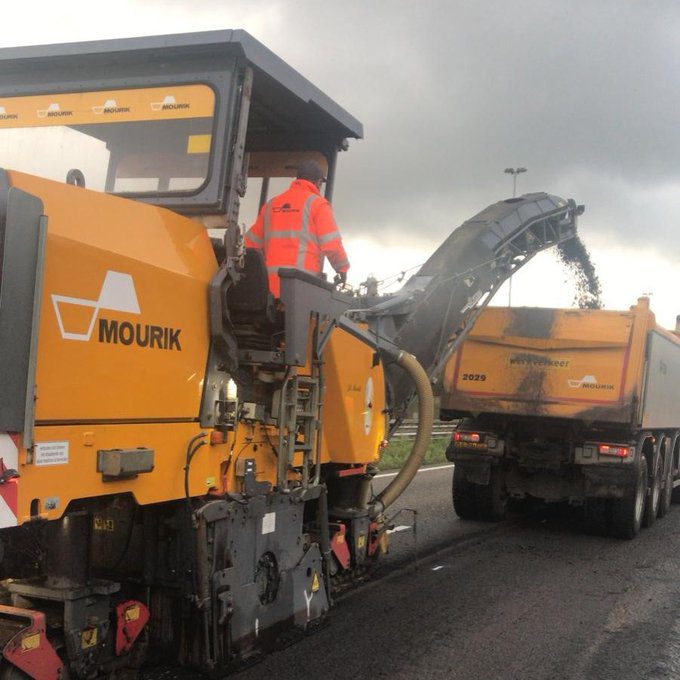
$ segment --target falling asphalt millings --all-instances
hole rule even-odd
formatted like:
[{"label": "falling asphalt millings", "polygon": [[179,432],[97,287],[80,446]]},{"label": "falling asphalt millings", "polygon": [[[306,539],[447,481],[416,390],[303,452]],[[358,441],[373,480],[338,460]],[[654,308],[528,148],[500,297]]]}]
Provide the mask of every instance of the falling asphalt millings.
[{"label": "falling asphalt millings", "polygon": [[576,288],[574,303],[581,309],[602,309],[601,286],[588,250],[578,236],[574,237],[557,245],[558,257],[568,272]]}]

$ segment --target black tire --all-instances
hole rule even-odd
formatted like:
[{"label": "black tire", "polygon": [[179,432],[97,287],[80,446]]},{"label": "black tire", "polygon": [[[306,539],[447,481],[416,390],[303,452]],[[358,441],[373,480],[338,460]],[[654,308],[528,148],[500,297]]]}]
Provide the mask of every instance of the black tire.
[{"label": "black tire", "polygon": [[655,462],[650,481],[651,485],[647,499],[642,525],[643,527],[648,528],[652,526],[656,520],[659,511],[663,479],[663,462],[662,457],[658,455]]},{"label": "black tire", "polygon": [[492,467],[490,471],[490,479],[488,485],[478,486],[476,490],[480,515],[480,519],[492,522],[498,522],[505,518],[507,511],[507,497],[503,469],[499,467]]},{"label": "black tire", "polygon": [[593,535],[604,535],[608,532],[609,522],[609,514],[608,510],[609,504],[609,499],[592,497],[586,499],[584,510],[584,528],[587,533]]},{"label": "black tire", "polygon": [[645,513],[647,480],[647,469],[646,456],[642,455],[636,469],[634,492],[631,495],[620,499],[610,499],[610,506],[611,520],[610,529],[613,536],[632,540],[639,532],[642,525],[642,520]]},{"label": "black tire", "polygon": [[479,518],[479,510],[477,506],[475,490],[476,485],[468,481],[465,475],[464,469],[459,465],[455,465],[454,468],[452,486],[452,494],[453,506],[456,513],[461,519],[475,520]]},{"label": "black tire", "polygon": [[522,498],[508,497],[507,500],[507,510],[510,512],[520,514],[525,514],[532,508],[533,499],[528,496]]},{"label": "black tire", "polygon": [[491,467],[489,485],[476,484],[467,480],[462,466],[458,465],[454,467],[452,487],[453,504],[456,514],[462,519],[477,520],[497,522],[505,518],[507,510],[507,495],[505,487],[503,470],[498,467]]},{"label": "black tire", "polygon": [[13,665],[6,661],[5,660],[0,668],[0,680],[30,680],[30,676],[26,674],[22,671]]},{"label": "black tire", "polygon": [[670,510],[673,492],[673,484],[672,461],[668,463],[664,462],[668,467],[668,472],[663,476],[663,480],[658,511],[658,517],[662,518],[667,515]]},{"label": "black tire", "polygon": [[[670,453],[671,457],[671,467],[674,471],[674,473],[677,472],[677,466],[678,462],[677,449],[679,444],[677,440],[672,452]],[[680,487],[675,487],[672,492],[671,501],[672,503],[679,504],[680,502]]]}]

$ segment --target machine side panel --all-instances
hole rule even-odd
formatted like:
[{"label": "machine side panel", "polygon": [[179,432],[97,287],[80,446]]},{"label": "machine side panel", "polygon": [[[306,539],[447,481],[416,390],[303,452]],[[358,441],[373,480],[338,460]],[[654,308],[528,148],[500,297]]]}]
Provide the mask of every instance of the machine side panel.
[{"label": "machine side panel", "polygon": [[680,385],[680,341],[658,331],[650,331],[649,336],[645,387],[641,411],[643,428],[676,428],[680,422],[680,406],[678,402],[678,385]]},{"label": "machine side panel", "polygon": [[37,394],[36,417],[37,424],[191,420],[198,418],[209,340],[206,287],[217,266],[206,230],[196,222],[164,210],[10,172],[10,182],[42,198],[48,221],[48,228],[37,364]]},{"label": "machine side panel", "polygon": [[[51,519],[60,518],[71,500],[130,493],[138,503],[145,505],[183,498],[185,494],[184,486],[187,442],[200,431],[197,423],[127,423],[123,424],[87,424],[36,426],[34,435],[36,444],[33,451],[19,450],[19,485],[17,520],[20,525],[36,514]],[[190,496],[199,496],[221,487],[221,465],[228,453],[228,445],[204,446],[192,458],[188,481]],[[118,479],[106,479],[98,464],[99,452],[140,449],[152,450],[153,470]]]},{"label": "machine side panel", "polygon": [[7,208],[2,253],[0,288],[0,373],[4,387],[0,391],[0,432],[23,432],[27,425],[30,429],[31,423],[26,423],[27,417],[31,415],[33,406],[35,332],[37,325],[35,309],[39,294],[42,247],[44,228],[41,218],[43,207],[40,200],[20,190],[13,188],[8,192]]},{"label": "machine side panel", "polygon": [[343,330],[335,328],[324,352],[324,369],[325,385],[322,446],[322,461],[349,464],[377,462],[380,443],[385,439],[386,422],[385,417],[385,389],[382,363],[373,366],[374,349]]}]

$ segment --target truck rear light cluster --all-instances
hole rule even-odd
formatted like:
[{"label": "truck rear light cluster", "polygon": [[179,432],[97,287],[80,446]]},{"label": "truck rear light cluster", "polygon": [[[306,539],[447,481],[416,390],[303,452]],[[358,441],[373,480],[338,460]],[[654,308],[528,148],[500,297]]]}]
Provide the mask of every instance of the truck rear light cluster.
[{"label": "truck rear light cluster", "polygon": [[454,432],[452,436],[453,441],[458,442],[468,442],[477,443],[481,441],[480,434],[476,433]]},{"label": "truck rear light cluster", "polygon": [[627,458],[630,452],[630,447],[626,446],[615,445],[605,444],[600,444],[598,448],[599,455],[611,456],[621,458]]}]

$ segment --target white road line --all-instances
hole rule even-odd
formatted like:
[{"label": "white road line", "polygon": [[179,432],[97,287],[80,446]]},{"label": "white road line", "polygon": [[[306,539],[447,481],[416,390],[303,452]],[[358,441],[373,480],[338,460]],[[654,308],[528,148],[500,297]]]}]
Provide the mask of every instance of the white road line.
[{"label": "white road line", "polygon": [[414,526],[406,525],[398,525],[400,526],[396,526],[392,529],[387,530],[387,534],[395,533],[407,530],[411,530]]},{"label": "white road line", "polygon": [[444,567],[443,565],[439,565],[432,568],[432,571],[437,571],[443,569]]},{"label": "white road line", "polygon": [[[446,469],[455,467],[453,463],[450,464],[428,467],[419,468],[418,473],[423,472],[439,470]],[[396,476],[399,471],[395,472],[383,473],[376,475],[376,479]]]}]

